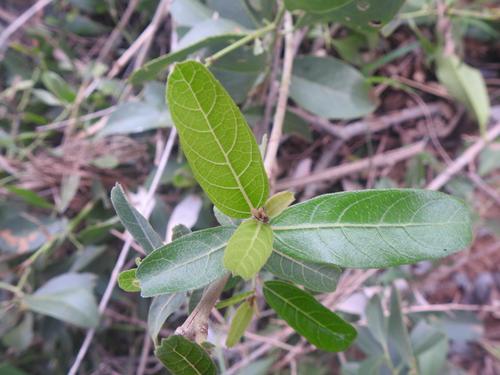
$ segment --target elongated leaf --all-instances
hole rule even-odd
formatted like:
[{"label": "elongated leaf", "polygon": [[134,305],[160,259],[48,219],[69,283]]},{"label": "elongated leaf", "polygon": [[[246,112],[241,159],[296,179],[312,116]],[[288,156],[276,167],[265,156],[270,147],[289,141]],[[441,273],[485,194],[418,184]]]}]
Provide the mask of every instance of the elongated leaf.
[{"label": "elongated leaf", "polygon": [[311,290],[318,292],[329,292],[334,291],[341,273],[341,269],[337,265],[309,262],[302,259],[296,259],[278,250],[274,249],[264,268],[280,278],[291,281],[297,284],[302,285]]},{"label": "elongated leaf", "polygon": [[137,269],[136,268],[123,271],[119,274],[118,279],[118,286],[123,290],[127,292],[139,292],[140,290],[140,285],[138,280],[136,277],[136,273]]},{"label": "elongated leaf", "polygon": [[485,82],[479,70],[473,68],[458,59],[458,56],[442,56],[437,59],[437,69],[436,73],[441,83],[446,87],[450,94],[463,104],[476,118],[479,124],[481,131],[484,132],[490,116],[490,101]]},{"label": "elongated leaf", "polygon": [[403,319],[402,308],[400,301],[400,296],[398,290],[393,286],[391,290],[390,309],[390,315],[388,321],[388,341],[391,348],[398,353],[406,365],[416,370],[416,361],[413,354],[413,351],[408,333]]},{"label": "elongated leaf", "polygon": [[462,201],[445,194],[431,191],[407,189],[387,189],[337,193],[324,195],[289,208],[271,222],[275,237],[274,248],[294,258],[300,258],[311,261],[336,264],[342,267],[363,268],[377,268],[412,263],[426,259],[437,259],[448,255],[466,247],[471,241],[471,224],[468,210]]},{"label": "elongated leaf", "polygon": [[123,190],[118,183],[111,191],[111,201],[123,225],[132,235],[139,245],[143,248],[146,253],[150,253],[155,249],[165,245],[160,237],[154,230],[149,223],[134,207],[130,205],[125,196]]},{"label": "elongated leaf", "polygon": [[218,302],[215,306],[216,308],[221,309],[236,304],[253,295],[256,292],[253,290],[250,291],[241,293],[233,296],[225,300]]},{"label": "elongated leaf", "polygon": [[266,301],[277,313],[284,320],[301,335],[318,348],[327,351],[336,352],[346,350],[356,337],[356,331],[354,327],[329,310],[314,299],[314,297],[302,290],[290,284],[279,281],[269,281],[264,284],[263,290]]},{"label": "elongated leaf", "polygon": [[157,295],[198,289],[223,276],[225,271],[223,264],[223,253],[231,235],[235,229],[231,227],[217,227],[195,232],[184,236],[154,251],[145,258],[138,267],[137,274],[141,287],[141,296],[148,297]]},{"label": "elongated leaf", "polygon": [[251,209],[261,207],[267,198],[269,187],[258,147],[254,137],[239,110],[222,86],[202,64],[192,61],[188,61],[176,65],[168,80],[167,98],[174,123],[178,129],[181,145],[195,177],[215,205],[224,213],[231,216],[241,218],[250,217]]},{"label": "elongated leaf", "polygon": [[168,66],[175,62],[181,61],[187,58],[191,54],[198,51],[203,48],[217,43],[226,42],[230,43],[236,41],[245,35],[231,33],[233,34],[226,34],[207,37],[183,48],[165,55],[161,56],[150,61],[141,68],[133,72],[133,73],[129,79],[133,84],[139,84],[146,81],[155,79],[158,74],[166,70]]},{"label": "elongated leaf", "polygon": [[244,301],[238,308],[235,313],[233,317],[226,341],[226,347],[232,347],[238,343],[251,321],[255,310],[253,305],[254,304],[248,301]]},{"label": "elongated leaf", "polygon": [[236,230],[230,239],[224,254],[224,266],[235,275],[240,276],[246,280],[252,278],[264,265],[271,254],[273,243],[273,234],[270,226],[254,219],[251,219],[242,223]]},{"label": "elongated leaf", "polygon": [[65,82],[63,78],[58,75],[58,74],[51,71],[42,73],[42,80],[45,86],[49,90],[59,99],[67,103],[70,103],[74,101],[76,97],[76,94],[70,86]]},{"label": "elongated leaf", "polygon": [[181,292],[182,293],[177,293],[161,295],[153,298],[148,314],[148,331],[153,340],[155,341],[163,325],[170,315],[180,308],[186,299],[186,294]]},{"label": "elongated leaf", "polygon": [[95,276],[90,274],[84,274],[68,273],[57,276],[51,279],[31,295],[28,295],[23,298],[23,302],[30,310],[62,320],[84,328],[89,328],[96,327],[98,323],[99,317],[97,306],[92,290],[94,284]]},{"label": "elongated leaf", "polygon": [[188,340],[182,336],[173,336],[162,340],[160,345],[155,351],[155,355],[164,365],[172,375],[216,375],[216,369],[215,365],[203,348],[195,343]]},{"label": "elongated leaf", "polygon": [[343,6],[348,3],[355,0],[285,0],[285,7],[289,10],[303,10],[308,12],[319,13],[327,12]]},{"label": "elongated leaf", "polygon": [[351,66],[337,59],[328,57],[302,56],[294,60],[294,66],[290,92],[291,98],[304,108],[313,113],[324,118],[345,119],[351,119],[363,116],[372,112],[375,106],[370,96],[370,88],[361,73]]},{"label": "elongated leaf", "polygon": [[269,198],[264,207],[266,214],[271,218],[277,216],[283,212],[288,206],[295,201],[294,193],[288,191],[284,191],[276,194]]}]

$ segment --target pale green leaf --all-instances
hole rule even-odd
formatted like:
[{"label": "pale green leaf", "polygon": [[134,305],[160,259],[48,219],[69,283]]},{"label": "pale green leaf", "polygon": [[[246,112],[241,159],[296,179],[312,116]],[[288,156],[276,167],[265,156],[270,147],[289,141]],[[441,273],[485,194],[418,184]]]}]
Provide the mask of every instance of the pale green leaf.
[{"label": "pale green leaf", "polygon": [[267,198],[269,188],[267,177],[255,138],[238,108],[221,85],[203,65],[194,61],[188,61],[176,65],[168,80],[167,97],[173,120],[178,130],[181,145],[195,177],[215,205],[224,213],[231,216],[241,218],[249,217],[252,209],[261,207]]},{"label": "pale green leaf", "polygon": [[283,279],[288,280],[305,287],[313,291],[320,292],[330,292],[335,290],[342,270],[338,266],[330,264],[309,262],[298,258],[293,258],[286,254],[278,250],[274,249],[265,266],[266,270]]},{"label": "pale green leaf", "polygon": [[28,348],[33,340],[34,334],[33,327],[34,323],[33,314],[31,313],[26,313],[22,321],[16,326],[3,335],[2,340],[3,344],[8,347],[17,351],[22,351]]},{"label": "pale green leaf", "polygon": [[219,302],[214,306],[218,309],[220,309],[231,306],[246,299],[254,294],[255,292],[256,291],[252,290],[235,295],[225,300]]},{"label": "pale green leaf", "polygon": [[235,275],[240,276],[246,280],[252,278],[264,265],[271,254],[273,243],[273,234],[270,226],[254,219],[251,219],[240,224],[230,239],[224,253],[224,267],[230,271]]},{"label": "pale green leaf", "polygon": [[139,292],[140,290],[140,286],[139,281],[136,276],[136,273],[137,269],[136,268],[123,271],[119,274],[118,279],[118,286],[123,290],[127,292]]},{"label": "pale green leaf", "polygon": [[277,312],[278,316],[285,320],[288,324],[315,346],[320,349],[327,351],[337,352],[346,350],[356,337],[356,331],[354,327],[315,300],[314,297],[302,290],[290,284],[279,281],[269,281],[264,284],[263,291],[266,302]]},{"label": "pale green leaf", "polygon": [[162,340],[160,345],[155,351],[155,355],[169,371],[173,375],[216,375],[216,368],[209,356],[203,348],[195,343],[188,340],[182,336],[175,335]]},{"label": "pale green leaf", "polygon": [[426,259],[434,259],[441,258],[467,247],[472,238],[471,221],[468,210],[462,201],[445,194],[432,191],[408,189],[387,189],[337,193],[324,195],[291,207],[270,222],[275,235],[274,248],[294,258],[299,258],[314,262],[332,263],[342,267],[361,268],[376,268],[413,263]]},{"label": "pale green leaf", "polygon": [[285,5],[286,9],[291,10],[303,10],[309,12],[318,13],[327,12],[343,6],[350,2],[355,0],[285,0]]},{"label": "pale green leaf", "polygon": [[336,119],[351,119],[364,116],[372,112],[376,107],[370,96],[370,86],[358,70],[340,60],[330,57],[303,56],[295,59],[290,91],[291,98],[299,105],[305,109],[321,117]]},{"label": "pale green leaf", "polygon": [[400,356],[404,363],[411,368],[415,368],[416,364],[408,332],[404,323],[399,292],[394,286],[391,290],[390,307],[390,314],[388,320],[388,341],[390,345]]},{"label": "pale green leaf", "polygon": [[437,60],[437,67],[436,74],[439,80],[453,97],[462,103],[476,118],[479,124],[481,131],[484,132],[488,123],[490,114],[490,102],[488,93],[484,79],[479,70],[467,65],[456,56],[440,56]]},{"label": "pale green leaf", "polygon": [[242,303],[238,308],[235,313],[232,319],[229,331],[227,337],[226,342],[226,346],[230,348],[237,344],[243,335],[251,321],[255,310],[253,304],[247,300]]},{"label": "pale green leaf", "polygon": [[226,272],[223,265],[224,250],[235,228],[229,227],[217,227],[194,232],[184,236],[154,251],[145,258],[138,267],[137,274],[141,287],[141,296],[148,297],[163,294],[198,289],[223,276]]},{"label": "pale green leaf", "polygon": [[47,71],[42,74],[42,81],[47,89],[58,98],[58,99],[67,103],[71,103],[76,99],[76,94],[70,86],[65,82],[63,78],[56,73],[51,71]]},{"label": "pale green leaf", "polygon": [[150,253],[155,249],[164,245],[162,240],[149,223],[134,207],[130,205],[126,198],[122,188],[118,183],[111,191],[111,201],[124,227],[130,232],[133,237],[146,253]]},{"label": "pale green leaf", "polygon": [[149,309],[147,322],[148,324],[148,331],[153,340],[155,341],[163,325],[170,315],[172,315],[175,311],[179,309],[186,299],[186,294],[181,292],[182,293],[177,293],[161,295],[153,298]]},{"label": "pale green leaf", "polygon": [[223,226],[237,226],[241,223],[241,219],[235,219],[223,213],[215,206],[213,206],[213,212],[216,219],[219,224]]},{"label": "pale green leaf", "polygon": [[95,298],[92,292],[94,284],[95,276],[90,274],[86,274],[67,273],[55,277],[51,279],[31,295],[27,295],[23,298],[23,302],[28,309],[85,328],[93,328],[97,326],[99,319],[99,315]]},{"label": "pale green leaf", "polygon": [[294,193],[288,191],[284,191],[275,194],[271,197],[267,201],[264,206],[265,211],[269,218],[272,218],[279,215],[295,201]]}]

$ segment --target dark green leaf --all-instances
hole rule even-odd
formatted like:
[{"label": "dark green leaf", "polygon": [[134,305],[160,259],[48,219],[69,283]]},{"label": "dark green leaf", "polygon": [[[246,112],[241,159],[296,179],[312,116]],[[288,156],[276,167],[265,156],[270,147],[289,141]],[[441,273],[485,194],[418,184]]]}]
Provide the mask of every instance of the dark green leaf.
[{"label": "dark green leaf", "polygon": [[147,323],[148,321],[148,331],[153,340],[155,341],[163,325],[170,315],[179,309],[186,300],[186,293],[174,293],[172,294],[167,294],[158,296],[153,298],[151,305],[149,309]]},{"label": "dark green leaf", "polygon": [[370,96],[370,85],[366,83],[361,73],[351,66],[337,59],[329,57],[303,56],[295,59],[292,80],[290,90],[290,96],[297,104],[320,117],[338,119],[351,119],[363,116],[370,113],[375,109],[375,105]]},{"label": "dark green leaf", "polygon": [[149,223],[135,208],[130,205],[125,196],[122,187],[118,184],[111,190],[111,201],[123,225],[131,234],[137,242],[144,250],[146,253],[150,253],[155,249],[165,245],[160,237],[154,230]]},{"label": "dark green leaf", "polygon": [[140,286],[139,281],[136,276],[136,273],[137,269],[136,268],[123,271],[119,274],[118,279],[118,286],[123,290],[127,292],[139,292],[140,290]]},{"label": "dark green leaf", "polygon": [[223,276],[226,271],[223,266],[224,249],[235,228],[228,227],[217,227],[191,233],[176,240],[154,251],[143,260],[138,268],[137,274],[141,287],[141,296],[148,297],[163,294],[198,289]]},{"label": "dark green leaf", "polygon": [[168,369],[172,375],[216,375],[216,366],[202,347],[188,340],[182,336],[173,336],[162,340],[160,345],[155,351],[155,355],[164,365]]},{"label": "dark green leaf", "polygon": [[354,1],[356,0],[285,0],[285,7],[289,10],[303,10],[308,12],[319,13],[328,12],[343,6],[350,2]]},{"label": "dark green leaf", "polygon": [[337,193],[324,195],[291,207],[271,221],[275,237],[274,248],[294,258],[300,258],[310,261],[336,264],[342,267],[363,268],[377,268],[417,262],[426,259],[435,259],[444,257],[466,247],[471,241],[471,223],[468,210],[462,201],[442,193],[422,190],[387,189]]},{"label": "dark green leaf", "polygon": [[327,351],[337,352],[347,349],[356,337],[356,331],[353,326],[345,321],[315,300],[314,297],[302,290],[290,284],[279,281],[269,281],[264,284],[263,292],[267,303],[277,312],[278,316],[285,320],[293,329],[303,336],[312,344],[318,348]]},{"label": "dark green leaf", "polygon": [[308,262],[302,259],[296,259],[278,250],[274,249],[268,261],[265,266],[266,270],[283,279],[302,285],[311,290],[318,292],[329,292],[334,291],[341,273],[341,269],[337,266],[330,264]]},{"label": "dark green leaf", "polygon": [[189,234],[193,232],[189,229],[189,228],[182,224],[178,224],[174,226],[172,230],[172,241]]},{"label": "dark green leaf", "polygon": [[178,129],[181,145],[195,177],[210,198],[221,211],[231,216],[241,218],[250,217],[251,209],[261,207],[267,198],[269,187],[267,177],[256,141],[238,108],[221,85],[201,63],[188,61],[177,65],[168,78],[167,96],[174,123]]}]

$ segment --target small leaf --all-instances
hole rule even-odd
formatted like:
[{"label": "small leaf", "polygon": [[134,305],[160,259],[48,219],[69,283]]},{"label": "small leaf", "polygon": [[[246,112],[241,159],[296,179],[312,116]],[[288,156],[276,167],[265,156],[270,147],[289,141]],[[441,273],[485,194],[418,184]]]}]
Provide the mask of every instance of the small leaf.
[{"label": "small leaf", "polygon": [[273,218],[279,215],[295,201],[295,197],[293,192],[285,191],[275,194],[267,200],[264,206],[265,211],[269,218]]},{"label": "small leaf", "polygon": [[94,296],[92,292],[95,276],[90,274],[67,273],[55,277],[51,279],[31,295],[26,295],[22,301],[26,306],[30,310],[62,320],[84,328],[93,328],[97,326],[99,319],[99,314]]},{"label": "small leaf", "polygon": [[318,348],[326,351],[337,352],[342,351],[347,349],[356,337],[356,331],[353,326],[345,321],[315,300],[314,297],[302,290],[290,284],[279,281],[269,281],[264,284],[263,292],[267,303],[277,312],[278,316],[285,320],[288,324],[304,337],[312,344]]},{"label": "small leaf", "polygon": [[[26,313],[23,320],[15,327],[3,335],[2,340],[3,344],[10,348],[14,349],[17,351],[23,351],[29,347],[32,341],[34,336],[33,327],[34,321],[32,313]],[[0,371],[0,373],[4,373]]]},{"label": "small leaf", "polygon": [[274,247],[293,258],[299,258],[310,261],[335,264],[342,267],[363,268],[380,268],[444,257],[466,247],[472,239],[471,224],[468,210],[462,201],[442,193],[424,190],[402,189],[387,189],[337,193],[324,195],[290,207],[270,222],[275,236]]},{"label": "small leaf", "polygon": [[355,0],[291,0],[285,0],[285,5],[286,9],[293,11],[294,10],[303,10],[308,12],[319,13],[330,11],[343,6],[348,3]]},{"label": "small leaf", "polygon": [[252,319],[255,309],[252,301],[247,300],[240,305],[236,311],[232,319],[230,328],[227,337],[226,342],[226,346],[230,348],[237,344],[245,332]]},{"label": "small leaf", "polygon": [[141,296],[148,297],[163,294],[191,290],[201,288],[224,275],[226,271],[223,265],[224,250],[235,228],[231,227],[217,227],[194,232],[184,236],[154,251],[145,258],[138,267],[137,274],[141,287]]},{"label": "small leaf", "polygon": [[175,225],[172,229],[172,241],[189,234],[193,232],[189,229],[189,228],[182,224],[177,224],[179,225]]},{"label": "small leaf", "polygon": [[270,226],[254,219],[251,219],[242,223],[236,230],[230,239],[224,253],[224,267],[230,271],[235,275],[240,276],[246,280],[252,278],[264,265],[271,254],[273,242],[273,233]]},{"label": "small leaf", "polygon": [[292,80],[290,90],[290,96],[299,105],[312,113],[325,118],[340,119],[351,119],[364,116],[370,113],[376,108],[370,96],[370,85],[366,83],[364,78],[358,70],[340,60],[329,57],[303,56],[295,59]]},{"label": "small leaf", "polygon": [[303,286],[315,292],[330,292],[335,290],[342,270],[338,266],[330,264],[309,262],[302,259],[296,259],[278,250],[274,249],[265,266],[266,270],[281,278]]},{"label": "small leaf", "polygon": [[172,294],[165,294],[153,298],[149,309],[147,322],[148,324],[148,331],[152,339],[156,342],[157,337],[163,325],[170,315],[172,315],[175,311],[179,309],[186,299],[186,293],[174,293]]},{"label": "small leaf", "polygon": [[225,300],[219,302],[214,306],[218,309],[220,309],[231,306],[241,301],[246,299],[251,296],[255,294],[254,290],[246,292],[245,292],[235,295]]},{"label": "small leaf", "polygon": [[167,97],[173,120],[178,130],[181,145],[195,177],[214,204],[227,215],[239,218],[249,218],[252,209],[261,207],[267,198],[269,188],[267,177],[255,138],[238,108],[223,87],[201,63],[188,61],[176,65],[168,80]]},{"label": "small leaf", "polygon": [[133,237],[146,253],[150,253],[155,249],[165,245],[160,237],[154,230],[149,223],[134,207],[130,205],[126,198],[121,185],[117,184],[111,191],[111,201],[124,227],[130,232]]},{"label": "small leaf", "polygon": [[394,286],[391,290],[390,309],[390,315],[388,321],[388,340],[391,347],[397,352],[398,352],[403,361],[411,368],[415,369],[416,365],[410,340],[403,318],[399,292]]},{"label": "small leaf", "polygon": [[447,89],[450,94],[464,105],[476,118],[479,124],[481,130],[484,134],[490,115],[490,101],[485,82],[479,70],[471,67],[462,62],[456,55],[450,56],[440,56],[437,60],[437,67],[436,74],[439,80]]},{"label": "small leaf", "polygon": [[33,206],[50,209],[53,208],[53,205],[35,192],[27,189],[20,188],[16,186],[5,186],[6,189],[15,194],[21,198],[27,203]]},{"label": "small leaf", "polygon": [[175,335],[162,340],[160,345],[155,351],[155,355],[169,371],[173,375],[216,375],[216,368],[210,357],[203,348],[195,343],[188,340],[182,336]]},{"label": "small leaf", "polygon": [[140,285],[139,281],[136,276],[136,273],[137,269],[136,268],[123,271],[119,274],[118,279],[118,286],[123,290],[127,292],[139,292],[140,290]]},{"label": "small leaf", "polygon": [[67,103],[71,103],[75,100],[76,96],[75,92],[73,90],[58,74],[51,71],[47,71],[42,74],[42,80],[46,88],[51,92],[59,99]]}]

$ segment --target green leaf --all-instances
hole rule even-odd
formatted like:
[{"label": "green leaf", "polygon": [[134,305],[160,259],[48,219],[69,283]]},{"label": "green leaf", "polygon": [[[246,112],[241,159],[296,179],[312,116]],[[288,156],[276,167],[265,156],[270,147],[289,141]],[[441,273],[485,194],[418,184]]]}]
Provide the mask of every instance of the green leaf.
[{"label": "green leaf", "polygon": [[192,233],[191,229],[182,224],[178,224],[174,226],[172,230],[172,240],[175,240],[179,238],[189,234]]},{"label": "green leaf", "polygon": [[238,226],[241,222],[241,220],[232,218],[223,213],[215,206],[213,206],[213,212],[216,219],[219,224],[223,226]]},{"label": "green leaf", "polygon": [[241,218],[249,217],[252,209],[261,207],[267,198],[269,188],[267,177],[255,138],[238,108],[221,85],[201,63],[188,61],[176,65],[168,80],[167,97],[173,120],[178,130],[181,145],[195,177],[214,204],[224,213],[230,216]]},{"label": "green leaf", "polygon": [[337,265],[309,262],[302,259],[296,259],[278,250],[274,249],[268,261],[265,266],[266,270],[281,278],[303,286],[315,292],[330,292],[335,290],[342,270]]},{"label": "green leaf", "polygon": [[126,198],[121,185],[117,184],[111,191],[111,201],[124,227],[130,232],[133,237],[146,253],[151,253],[153,250],[163,246],[164,244],[162,240],[149,223],[134,207],[130,205]]},{"label": "green leaf", "polygon": [[366,83],[364,78],[358,70],[340,60],[329,57],[303,56],[295,59],[290,90],[290,96],[299,105],[305,109],[321,117],[336,119],[351,119],[361,117],[372,112],[376,107],[370,96],[370,85]]},{"label": "green leaf", "polygon": [[233,34],[226,34],[207,37],[183,48],[154,59],[148,62],[141,68],[133,72],[133,73],[129,79],[133,84],[139,84],[146,81],[155,79],[157,75],[166,70],[171,64],[185,59],[193,53],[198,51],[203,48],[212,45],[225,42],[232,43],[243,37],[244,34]]},{"label": "green leaf", "polygon": [[23,298],[23,302],[28,309],[85,328],[93,328],[97,326],[99,319],[99,314],[94,296],[92,292],[95,276],[90,274],[67,273],[55,277],[51,279],[31,295],[27,295]]},{"label": "green leaf", "polygon": [[46,88],[58,98],[58,99],[67,103],[71,103],[75,100],[76,96],[75,92],[73,90],[58,74],[51,71],[48,71],[43,73],[41,78]]},{"label": "green leaf", "polygon": [[277,312],[278,316],[285,320],[288,324],[304,337],[312,344],[318,348],[326,351],[337,352],[346,350],[356,337],[356,332],[355,328],[315,300],[314,297],[302,290],[290,284],[279,281],[269,281],[264,284],[263,292],[267,303]]},{"label": "green leaf", "polygon": [[377,342],[387,351],[387,321],[384,315],[382,304],[379,295],[375,294],[369,301],[366,307],[365,313],[367,320],[367,326],[372,335]]},{"label": "green leaf", "polygon": [[265,264],[272,252],[273,240],[273,233],[270,226],[254,219],[251,219],[240,224],[230,239],[224,253],[224,267],[230,271],[235,275],[240,276],[246,280],[252,278]]},{"label": "green leaf", "polygon": [[417,323],[411,334],[411,340],[414,348],[414,352],[417,359],[418,367],[421,374],[437,375],[443,373],[443,368],[446,362],[448,351],[448,339],[445,334],[441,332],[437,329],[431,326],[423,320],[422,320]]},{"label": "green leaf", "polygon": [[15,194],[25,201],[27,203],[33,206],[50,209],[54,207],[52,204],[42,197],[35,192],[27,189],[20,188],[16,186],[4,186],[10,192]]},{"label": "green leaf", "polygon": [[227,337],[226,342],[226,346],[230,348],[237,344],[245,332],[252,319],[255,309],[253,303],[247,300],[240,305],[236,311],[232,319],[230,328]]},{"label": "green leaf", "polygon": [[241,301],[246,299],[251,296],[255,294],[255,293],[254,289],[250,291],[241,293],[233,296],[225,300],[219,302],[214,306],[218,309],[220,309],[231,306]]},{"label": "green leaf", "polygon": [[301,24],[311,24],[317,22],[337,22],[360,32],[367,33],[376,31],[380,29],[391,20],[398,12],[405,0],[355,0],[348,3],[342,7],[320,14],[309,14],[301,20]]},{"label": "green leaf", "polygon": [[127,292],[138,292],[141,290],[139,281],[136,276],[136,273],[137,269],[135,268],[123,271],[119,274],[118,279],[118,286],[123,290]]},{"label": "green leaf", "polygon": [[348,3],[355,0],[285,0],[285,8],[291,11],[296,10],[303,10],[309,12],[318,13],[327,12],[338,8],[343,6]]},{"label": "green leaf", "polygon": [[[8,347],[17,351],[23,351],[29,347],[33,339],[34,335],[33,327],[34,323],[33,314],[29,313],[26,313],[22,321],[15,327],[3,335],[2,340],[3,344]],[[0,373],[4,373],[0,371]]]},{"label": "green leaf", "polygon": [[184,236],[154,251],[145,258],[138,267],[137,274],[141,287],[141,296],[148,297],[163,294],[191,290],[200,288],[223,276],[226,271],[223,265],[223,253],[231,235],[235,229],[231,227],[217,227],[194,232]]},{"label": "green leaf", "polygon": [[314,262],[332,263],[342,267],[361,268],[380,268],[444,257],[468,246],[472,238],[471,225],[468,209],[462,201],[445,194],[431,191],[411,189],[387,189],[327,194],[293,206],[271,221],[275,237],[274,248],[294,258],[299,258]]},{"label": "green leaf", "polygon": [[279,215],[295,201],[294,193],[288,191],[284,191],[275,194],[271,197],[267,201],[264,206],[265,211],[269,218],[272,218]]},{"label": "green leaf", "polygon": [[390,315],[388,321],[388,340],[390,345],[400,356],[403,361],[411,368],[415,369],[416,365],[410,340],[403,318],[399,292],[394,286],[391,290],[390,309]]},{"label": "green leaf", "polygon": [[170,315],[179,309],[186,299],[186,293],[174,293],[172,294],[167,294],[154,297],[149,309],[147,322],[148,324],[148,331],[153,340],[156,342],[157,337],[163,325]]},{"label": "green leaf", "polygon": [[216,368],[209,356],[203,348],[195,343],[188,340],[182,336],[175,335],[162,340],[160,345],[155,351],[155,355],[169,371],[173,375],[216,375]]},{"label": "green leaf", "polygon": [[436,74],[439,80],[446,88],[451,95],[465,106],[476,118],[479,124],[481,130],[484,134],[490,115],[490,101],[485,82],[479,70],[467,65],[456,56],[442,56],[438,57]]}]

